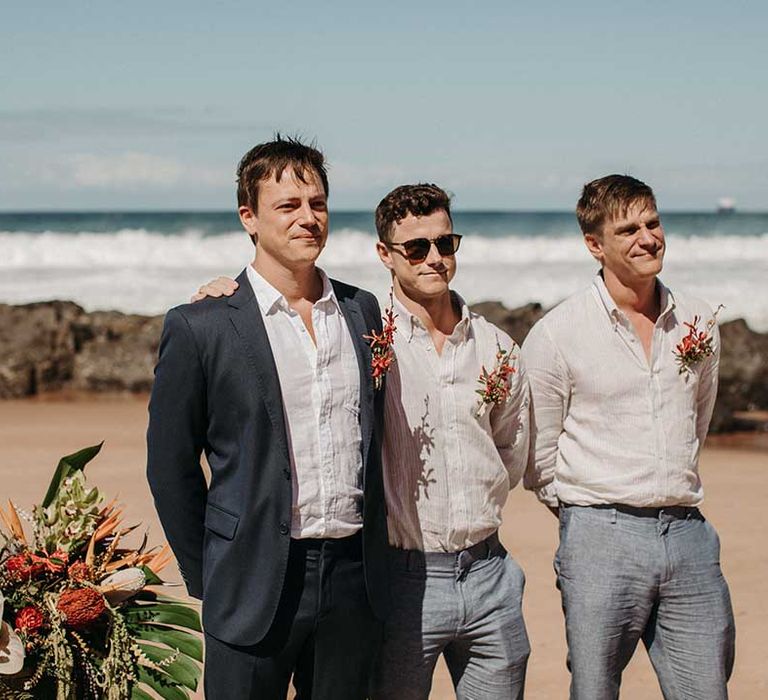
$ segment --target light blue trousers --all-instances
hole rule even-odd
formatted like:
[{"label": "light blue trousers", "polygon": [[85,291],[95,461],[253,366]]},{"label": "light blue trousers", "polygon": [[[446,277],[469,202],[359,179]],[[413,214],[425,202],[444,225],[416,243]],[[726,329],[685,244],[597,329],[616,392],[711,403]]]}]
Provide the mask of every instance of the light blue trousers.
[{"label": "light blue trousers", "polygon": [[486,558],[475,561],[462,573],[458,555],[397,551],[393,553],[392,609],[384,628],[384,640],[372,695],[373,700],[427,700],[431,688],[433,672],[440,653],[444,654],[459,700],[522,700],[526,669],[530,648],[521,609],[524,580],[523,571],[498,542]]},{"label": "light blue trousers", "polygon": [[633,654],[639,640],[643,640],[659,680],[665,700],[725,700],[734,658],[735,628],[729,592],[719,564],[720,545],[717,533],[696,508],[638,509],[622,506],[560,507],[560,544],[554,561],[566,622],[572,700],[614,700],[618,698],[622,673]]}]

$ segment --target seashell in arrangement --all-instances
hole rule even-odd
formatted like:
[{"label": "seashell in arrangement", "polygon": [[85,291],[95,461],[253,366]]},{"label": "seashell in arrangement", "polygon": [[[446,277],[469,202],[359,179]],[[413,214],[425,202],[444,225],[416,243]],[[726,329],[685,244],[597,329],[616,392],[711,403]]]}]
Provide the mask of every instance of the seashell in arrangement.
[{"label": "seashell in arrangement", "polygon": [[146,578],[144,573],[141,569],[134,567],[120,570],[109,575],[102,580],[99,585],[99,590],[112,605],[118,604],[130,598],[143,589],[146,584]]},{"label": "seashell in arrangement", "polygon": [[25,654],[24,645],[18,636],[8,623],[2,620],[4,605],[4,597],[0,591],[0,675],[13,675],[19,673],[22,669],[24,664]]}]

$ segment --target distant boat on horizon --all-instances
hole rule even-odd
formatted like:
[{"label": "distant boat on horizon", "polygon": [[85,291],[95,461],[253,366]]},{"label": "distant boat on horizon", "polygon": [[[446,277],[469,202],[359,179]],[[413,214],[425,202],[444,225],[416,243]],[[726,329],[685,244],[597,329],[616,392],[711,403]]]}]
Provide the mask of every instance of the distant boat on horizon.
[{"label": "distant boat on horizon", "polygon": [[717,214],[730,214],[735,212],[736,208],[734,199],[729,197],[723,197],[718,200],[717,209]]}]

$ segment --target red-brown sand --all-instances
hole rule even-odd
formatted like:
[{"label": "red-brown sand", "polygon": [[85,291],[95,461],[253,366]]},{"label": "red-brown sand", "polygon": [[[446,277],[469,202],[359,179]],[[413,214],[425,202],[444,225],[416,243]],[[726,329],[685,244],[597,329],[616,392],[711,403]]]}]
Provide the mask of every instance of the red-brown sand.
[{"label": "red-brown sand", "polygon": [[[75,401],[37,400],[0,402],[0,443],[2,447],[2,503],[10,498],[23,509],[42,499],[58,457],[105,439],[103,451],[87,468],[88,479],[108,497],[117,496],[125,504],[127,523],[142,522],[149,526],[151,542],[163,540],[144,475],[145,459],[146,399],[123,399],[81,398]],[[768,490],[768,452],[758,439],[719,439],[704,450],[701,466],[706,492],[703,511],[718,529],[722,543],[722,566],[730,585],[737,624],[737,654],[734,674],[730,685],[731,697],[740,700],[762,700],[768,696],[768,666],[766,659],[768,624],[768,515],[765,501]],[[569,677],[565,665],[565,644],[562,615],[551,563],[556,544],[556,521],[529,493],[518,487],[509,496],[501,535],[505,545],[526,571],[525,615],[532,646],[526,696],[530,700],[553,700],[567,697]],[[645,652],[640,646],[625,674],[622,697],[632,700],[658,700],[662,697]],[[435,676],[432,699],[453,698],[452,685],[442,662]],[[176,577],[172,564],[164,574]]]}]

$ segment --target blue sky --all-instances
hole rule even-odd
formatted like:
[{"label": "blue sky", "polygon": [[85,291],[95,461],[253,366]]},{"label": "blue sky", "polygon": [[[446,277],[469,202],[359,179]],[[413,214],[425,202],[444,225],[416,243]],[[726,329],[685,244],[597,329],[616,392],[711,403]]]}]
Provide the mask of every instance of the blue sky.
[{"label": "blue sky", "polygon": [[135,1],[131,3],[47,1],[4,6],[0,38],[0,210],[111,209],[226,209],[232,207],[236,160],[250,147],[278,130],[317,139],[329,159],[333,207],[371,209],[393,185],[420,180],[435,181],[454,192],[456,208],[572,209],[582,182],[610,172],[629,172],[653,185],[664,209],[712,209],[721,196],[735,197],[739,208],[768,210],[768,57],[768,7],[765,2],[589,2],[572,3],[466,2],[309,3]]}]

